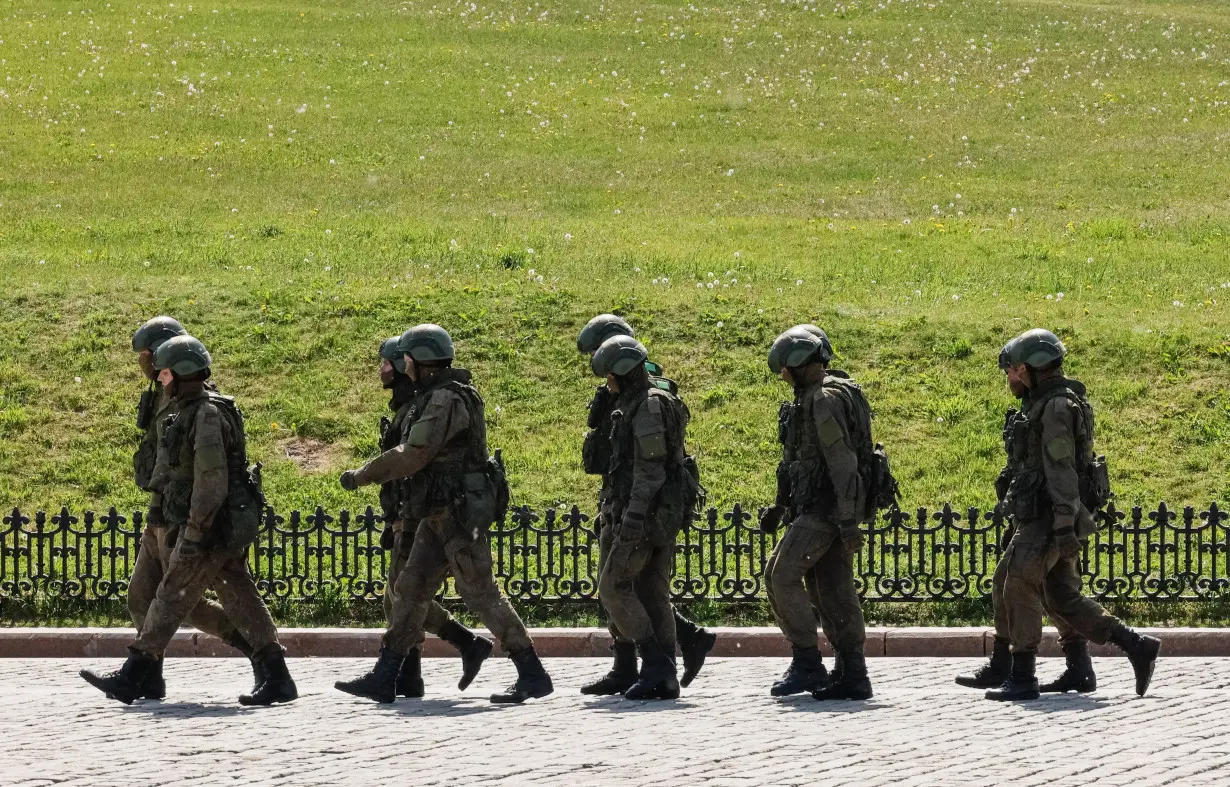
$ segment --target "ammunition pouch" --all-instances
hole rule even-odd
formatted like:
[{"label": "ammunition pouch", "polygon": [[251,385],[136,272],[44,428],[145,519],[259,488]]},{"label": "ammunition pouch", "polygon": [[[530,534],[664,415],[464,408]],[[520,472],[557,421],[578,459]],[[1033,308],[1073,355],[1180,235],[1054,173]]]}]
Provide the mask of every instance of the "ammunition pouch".
[{"label": "ammunition pouch", "polygon": [[585,473],[591,475],[603,475],[609,472],[613,452],[611,441],[608,436],[603,434],[597,429],[592,428],[585,435],[582,447],[582,465]]},{"label": "ammunition pouch", "polygon": [[897,505],[899,497],[898,483],[892,473],[889,460],[882,444],[876,443],[872,452],[870,461],[866,468],[866,474],[863,480],[866,491],[864,522],[874,522],[879,510],[889,509]]},{"label": "ammunition pouch", "polygon": [[814,512],[820,505],[832,499],[832,493],[826,494],[826,489],[831,486],[821,461],[813,460],[798,460],[784,463],[787,467],[789,482],[791,506],[796,513]]},{"label": "ammunition pouch", "polygon": [[133,456],[133,464],[134,478],[138,487],[146,491],[150,491],[150,485],[156,463],[158,444],[152,430],[146,432]]},{"label": "ammunition pouch", "polygon": [[402,506],[402,496],[401,492],[402,482],[398,481],[392,481],[381,484],[379,491],[379,501],[382,513],[382,521],[391,522],[397,519]]},{"label": "ammunition pouch", "polygon": [[462,474],[457,487],[457,496],[450,502],[449,507],[454,526],[453,536],[449,540],[445,547],[451,551],[471,544],[487,534],[491,526],[496,520],[497,494],[486,470]]},{"label": "ammunition pouch", "polygon": [[138,429],[144,430],[148,429],[152,422],[155,412],[157,395],[152,386],[149,389],[142,393],[138,403],[136,415],[136,425]]},{"label": "ammunition pouch", "polygon": [[266,506],[266,501],[263,494],[262,465],[257,463],[245,469],[241,465],[229,473],[227,498],[214,523],[214,530],[217,542],[229,550],[244,549],[257,540]]},{"label": "ammunition pouch", "polygon": [[1044,501],[1042,497],[1046,494],[1044,474],[1039,470],[1027,470],[1016,475],[1009,487],[1004,504],[1004,511],[1012,516],[1018,524],[1041,518],[1049,509],[1049,500]]},{"label": "ammunition pouch", "polygon": [[779,462],[776,471],[776,486],[775,505],[788,509],[791,505],[791,487],[789,467],[790,463],[783,460]]},{"label": "ammunition pouch", "polygon": [[1107,464],[1105,455],[1098,455],[1084,468],[1084,472],[1079,475],[1080,496],[1082,505],[1092,514],[1096,516],[1107,504],[1112,498]]},{"label": "ammunition pouch", "polygon": [[700,483],[699,470],[694,457],[689,455],[669,470],[667,480],[660,492],[655,511],[656,527],[646,522],[646,533],[655,546],[663,546],[673,543],[681,529],[695,520],[704,504],[706,492]]}]

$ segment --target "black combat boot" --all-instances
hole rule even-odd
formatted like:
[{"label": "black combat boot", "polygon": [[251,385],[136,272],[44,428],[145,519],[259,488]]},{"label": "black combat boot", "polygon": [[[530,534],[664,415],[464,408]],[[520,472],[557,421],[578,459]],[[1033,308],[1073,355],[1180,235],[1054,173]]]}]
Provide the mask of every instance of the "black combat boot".
[{"label": "black combat boot", "polygon": [[980,689],[994,688],[1002,685],[1010,676],[1012,661],[1009,640],[1005,638],[995,637],[992,653],[987,663],[980,667],[971,674],[960,675],[955,679],[957,684],[966,687]]},{"label": "black combat boot", "polygon": [[145,681],[138,699],[164,700],[166,693],[166,688],[163,673],[163,667],[164,661],[160,658]]},{"label": "black combat boot", "polygon": [[676,631],[684,668],[679,684],[686,688],[699,673],[703,666],[707,656],[716,643],[717,635],[685,618],[676,610],[675,615]]},{"label": "black combat boot", "polygon": [[837,682],[841,681],[844,674],[844,660],[841,652],[837,651],[834,655],[833,667],[828,673],[828,678],[830,682]]},{"label": "black combat boot", "polygon": [[1111,630],[1109,641],[1123,650],[1131,663],[1135,674],[1135,688],[1138,695],[1143,696],[1150,685],[1161,646],[1161,641],[1154,637],[1141,635],[1120,623],[1115,623]]},{"label": "black combat boot", "polygon": [[422,698],[425,692],[425,688],[421,673],[421,648],[413,648],[407,655],[401,665],[398,675],[395,692],[398,697],[415,698]]},{"label": "black combat boot", "polygon": [[680,693],[680,686],[676,676],[676,664],[672,655],[662,648],[656,639],[651,638],[635,644],[641,658],[641,669],[636,682],[623,693],[626,700],[677,699]]},{"label": "black combat boot", "polygon": [[1038,699],[1040,695],[1038,682],[1035,676],[1035,667],[1036,653],[1032,652],[1027,653],[1017,652],[1012,654],[1012,662],[1011,671],[1007,680],[998,688],[988,690],[985,695],[987,699],[999,701],[1017,701]]},{"label": "black combat boot", "polygon": [[803,648],[792,646],[793,660],[781,679],[774,683],[771,689],[771,696],[780,697],[822,689],[828,684],[828,675],[817,647]]},{"label": "black combat boot", "polygon": [[340,681],[335,683],[335,688],[346,693],[370,699],[380,703],[393,703],[396,698],[396,689],[398,676],[405,657],[386,648],[382,648],[378,661],[371,671],[352,681]]},{"label": "black combat boot", "polygon": [[603,696],[622,694],[636,683],[638,676],[636,650],[636,644],[629,642],[614,642],[611,647],[614,654],[614,662],[609,672],[600,679],[582,686],[581,694]]},{"label": "black combat boot", "polygon": [[517,680],[501,694],[491,694],[491,702],[499,704],[519,704],[530,698],[540,698],[553,694],[553,685],[550,677],[543,666],[533,646],[508,655],[518,671]]},{"label": "black combat boot", "polygon": [[484,661],[489,657],[493,649],[493,642],[475,634],[450,618],[441,628],[438,636],[458,650],[461,656],[463,671],[458,684],[458,690],[465,690],[472,682],[480,670]]},{"label": "black combat boot", "polygon": [[846,651],[841,653],[841,676],[823,687],[812,691],[813,698],[820,700],[866,700],[871,698],[873,694],[866,667],[865,656],[862,651]]},{"label": "black combat boot", "polygon": [[298,698],[297,687],[289,673],[285,659],[285,650],[278,643],[272,643],[253,655],[253,662],[260,662],[259,669],[254,666],[254,673],[264,678],[250,694],[239,695],[240,705],[251,706],[264,706],[280,703],[290,702]]},{"label": "black combat boot", "polygon": [[1064,642],[1062,646],[1066,661],[1065,671],[1053,681],[1040,686],[1040,693],[1064,693],[1071,691],[1086,693],[1096,691],[1096,678],[1086,640]]},{"label": "black combat boot", "polygon": [[89,683],[104,692],[108,697],[129,705],[136,699],[144,697],[151,689],[148,682],[152,674],[161,667],[161,660],[135,651],[130,650],[130,654],[119,670],[110,673],[100,674],[87,670],[81,670],[79,674]]}]

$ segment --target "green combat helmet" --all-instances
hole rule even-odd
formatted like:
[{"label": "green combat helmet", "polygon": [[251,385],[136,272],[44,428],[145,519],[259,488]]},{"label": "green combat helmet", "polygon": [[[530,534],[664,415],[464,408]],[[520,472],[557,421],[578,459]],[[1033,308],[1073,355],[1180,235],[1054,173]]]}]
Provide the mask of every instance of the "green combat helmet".
[{"label": "green combat helmet", "polygon": [[620,376],[627,374],[639,366],[643,366],[648,355],[647,350],[640,342],[630,336],[616,335],[604,341],[591,358],[591,369],[596,376],[605,377],[609,374]]},{"label": "green combat helmet", "polygon": [[832,346],[826,334],[815,325],[800,325],[791,328],[778,336],[772,344],[768,354],[768,365],[774,374],[780,374],[783,368],[793,368],[814,362],[828,364],[833,356]]},{"label": "green combat helmet", "polygon": [[132,348],[134,352],[141,352],[147,350],[155,353],[160,345],[173,337],[187,335],[187,331],[180,322],[168,316],[157,316],[144,323],[132,336]]},{"label": "green combat helmet", "polygon": [[621,317],[611,314],[600,314],[589,321],[580,332],[577,341],[577,348],[580,353],[593,355],[605,341],[614,336],[634,337],[634,332],[630,325]]},{"label": "green combat helmet", "polygon": [[455,354],[454,345],[447,331],[438,325],[428,323],[412,327],[402,334],[398,341],[397,347],[400,352],[411,357],[417,363],[435,363],[454,360]]},{"label": "green combat helmet", "polygon": [[1067,351],[1060,339],[1053,333],[1044,329],[1031,329],[1020,334],[1008,343],[1001,352],[1000,361],[1001,368],[1022,364],[1035,369],[1045,367],[1064,358]]},{"label": "green combat helmet", "polygon": [[194,337],[187,335],[182,335],[171,338],[160,345],[154,356],[154,365],[157,370],[170,369],[174,375],[181,377],[193,375],[210,368],[211,364],[211,357],[204,344]]},{"label": "green combat helmet", "polygon": [[394,336],[385,340],[381,345],[379,354],[382,359],[388,361],[397,373],[404,375],[406,374],[406,367],[404,354],[399,348],[401,336]]}]

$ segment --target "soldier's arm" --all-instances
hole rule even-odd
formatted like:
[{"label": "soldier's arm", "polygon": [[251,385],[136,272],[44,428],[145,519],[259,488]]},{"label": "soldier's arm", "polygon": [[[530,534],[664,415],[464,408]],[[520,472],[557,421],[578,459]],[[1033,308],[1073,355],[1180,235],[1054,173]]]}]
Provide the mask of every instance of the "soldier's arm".
[{"label": "soldier's arm", "polygon": [[643,521],[649,514],[654,499],[666,479],[666,463],[669,451],[665,419],[662,410],[664,405],[653,395],[635,413],[630,426],[633,436],[634,450],[632,486],[629,502],[624,514],[625,518],[636,522]]},{"label": "soldier's arm", "polygon": [[200,541],[203,535],[210,527],[225,501],[228,491],[225,426],[221,414],[213,404],[205,403],[198,408],[193,429],[194,478],[185,538],[189,541]]},{"label": "soldier's arm", "polygon": [[1079,480],[1075,465],[1076,447],[1072,408],[1066,397],[1058,396],[1046,404],[1041,417],[1044,474],[1054,516],[1053,526],[1056,530],[1073,527],[1080,508]]},{"label": "soldier's arm", "polygon": [[378,484],[393,480],[407,478],[419,472],[431,463],[450,438],[470,427],[469,415],[461,396],[453,391],[439,390],[433,394],[424,409],[423,414],[407,432],[403,443],[375,458],[356,471],[355,479],[359,485]]},{"label": "soldier's arm", "polygon": [[860,482],[857,456],[848,437],[850,429],[845,409],[837,394],[822,389],[816,393],[813,409],[814,424],[835,496],[833,515],[838,524],[856,524],[860,518],[858,501]]}]

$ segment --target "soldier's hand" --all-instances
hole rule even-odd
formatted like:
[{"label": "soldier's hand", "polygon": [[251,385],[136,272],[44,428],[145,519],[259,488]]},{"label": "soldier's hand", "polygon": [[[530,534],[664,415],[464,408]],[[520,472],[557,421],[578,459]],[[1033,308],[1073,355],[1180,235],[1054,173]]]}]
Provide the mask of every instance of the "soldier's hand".
[{"label": "soldier's hand", "polygon": [[395,534],[392,526],[386,524],[381,534],[380,541],[380,547],[384,550],[388,551],[393,549],[395,541]]},{"label": "soldier's hand", "polygon": [[203,545],[199,542],[184,538],[179,540],[175,550],[178,555],[183,559],[194,559],[199,557],[204,553]]},{"label": "soldier's hand", "polygon": [[861,552],[863,546],[865,541],[865,535],[857,523],[848,523],[839,525],[839,531],[842,542],[851,552],[856,553]]},{"label": "soldier's hand", "polygon": [[776,504],[760,511],[758,523],[759,529],[763,532],[775,532],[780,528],[785,514],[785,507]]},{"label": "soldier's hand", "polygon": [[156,505],[151,505],[148,511],[145,522],[148,525],[156,527],[162,527],[166,525],[161,506]]},{"label": "soldier's hand", "polygon": [[1078,558],[1082,552],[1082,548],[1080,542],[1075,533],[1074,527],[1067,527],[1055,531],[1056,545],[1061,555],[1065,558]]},{"label": "soldier's hand", "polygon": [[347,470],[340,475],[340,485],[345,489],[349,491],[354,491],[358,489],[359,485],[356,476],[356,471],[351,470]]}]

